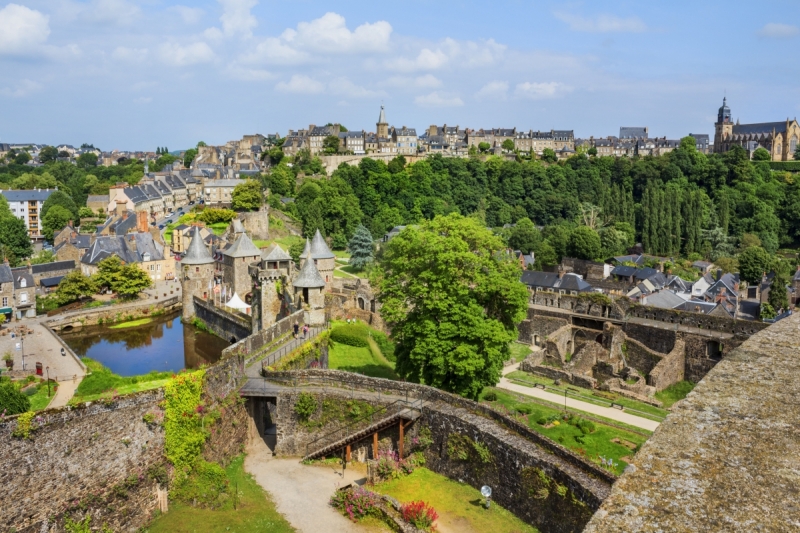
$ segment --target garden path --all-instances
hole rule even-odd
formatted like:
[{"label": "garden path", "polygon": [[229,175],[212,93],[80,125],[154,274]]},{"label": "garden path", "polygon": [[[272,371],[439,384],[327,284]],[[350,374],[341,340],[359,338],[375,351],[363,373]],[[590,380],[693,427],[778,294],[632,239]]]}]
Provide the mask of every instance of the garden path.
[{"label": "garden path", "polygon": [[305,533],[364,533],[367,529],[350,521],[327,504],[337,487],[353,482],[362,483],[366,481],[363,474],[350,469],[346,470],[343,479],[340,468],[302,465],[297,458],[274,458],[262,438],[251,438],[249,443],[245,460],[245,470],[252,474],[261,487],[270,493],[279,512],[299,531]]},{"label": "garden path", "polygon": [[47,407],[50,408],[64,407],[74,395],[75,391],[80,384],[83,378],[82,376],[79,376],[74,379],[60,382],[57,390],[53,399]]},{"label": "garden path", "polygon": [[[613,408],[601,406],[567,397],[566,406],[574,409],[601,416],[650,431],[654,431],[659,426],[658,422],[624,412]],[[562,395],[550,393],[540,389],[516,384],[503,377],[497,387],[524,395],[545,400],[560,405],[564,405],[566,399]],[[503,370],[503,376],[518,369],[519,363],[507,366]]]}]

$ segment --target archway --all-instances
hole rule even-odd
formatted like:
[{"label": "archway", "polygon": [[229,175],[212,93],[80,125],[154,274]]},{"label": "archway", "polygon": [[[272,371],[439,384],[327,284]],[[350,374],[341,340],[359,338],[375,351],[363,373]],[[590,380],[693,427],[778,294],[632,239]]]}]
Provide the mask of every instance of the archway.
[{"label": "archway", "polygon": [[365,308],[365,301],[363,297],[359,296],[357,299],[357,304],[359,309],[364,310]]}]

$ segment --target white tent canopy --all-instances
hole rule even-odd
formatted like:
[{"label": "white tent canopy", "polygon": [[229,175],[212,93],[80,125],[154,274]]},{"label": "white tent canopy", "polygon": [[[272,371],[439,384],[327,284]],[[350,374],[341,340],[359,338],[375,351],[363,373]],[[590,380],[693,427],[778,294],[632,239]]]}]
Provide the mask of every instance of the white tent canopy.
[{"label": "white tent canopy", "polygon": [[234,294],[231,298],[225,305],[234,309],[247,310],[251,308],[251,306],[242,301],[238,294],[234,293]]}]

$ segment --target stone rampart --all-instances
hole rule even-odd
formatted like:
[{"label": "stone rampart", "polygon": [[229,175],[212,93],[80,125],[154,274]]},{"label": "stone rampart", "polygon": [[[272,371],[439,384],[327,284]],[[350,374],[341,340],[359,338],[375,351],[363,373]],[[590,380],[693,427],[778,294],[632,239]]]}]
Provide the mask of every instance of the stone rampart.
[{"label": "stone rampart", "polygon": [[672,351],[661,359],[650,372],[647,380],[649,385],[653,386],[658,392],[675,383],[684,380],[686,361],[684,340],[679,336],[676,340]]},{"label": "stone rampart", "polygon": [[45,322],[45,325],[55,331],[61,331],[67,329],[76,329],[84,326],[99,325],[130,320],[134,320],[152,315],[155,312],[168,313],[182,306],[180,296],[173,296],[159,301],[154,299],[140,300],[130,303],[107,306],[90,309],[84,309],[59,315]]},{"label": "stone rampart", "polygon": [[559,379],[567,382],[576,386],[593,389],[597,387],[597,380],[590,376],[571,372],[557,368],[546,366],[542,366],[535,360],[531,360],[530,357],[520,363],[520,370],[534,374],[554,380]]},{"label": "stone rampart", "polygon": [[635,323],[626,323],[624,326],[624,331],[627,338],[635,340],[639,342],[650,349],[663,354],[669,353],[673,348],[675,343],[676,333],[675,329],[663,329]]},{"label": "stone rampart", "polygon": [[235,354],[247,356],[246,362],[246,366],[250,365],[267,350],[274,341],[282,336],[292,332],[292,327],[296,322],[301,329],[304,324],[304,311],[300,310],[278,321],[268,328],[244,338],[223,350],[222,355],[222,359]]},{"label": "stone rampart", "polygon": [[696,532],[749,532],[780,533],[800,530],[800,507],[797,503],[797,490],[800,477],[800,411],[796,408],[800,394],[800,315],[795,314],[752,336],[713,367],[685,399],[675,404],[667,418],[633,458],[605,501],[586,527],[585,533]]},{"label": "stone rampart", "polygon": [[628,366],[632,367],[641,372],[647,375],[659,364],[666,354],[656,352],[635,339],[629,337],[623,344],[622,349]]},{"label": "stone rampart", "polygon": [[0,528],[4,531],[30,532],[49,531],[49,526],[61,523],[63,513],[76,506],[90,507],[97,511],[93,525],[106,525],[114,531],[133,531],[146,524],[156,505],[156,486],[147,471],[163,463],[164,430],[159,424],[147,424],[143,419],[145,414],[159,411],[158,403],[164,398],[161,389],[129,395],[107,403],[102,402],[42,411],[32,423],[35,428],[27,439],[11,435],[17,427],[18,416],[0,424],[0,440],[3,452],[0,462],[0,483],[4,487],[0,499]]},{"label": "stone rampart", "polygon": [[562,327],[548,335],[544,340],[545,361],[560,366],[564,363],[565,359],[567,353],[572,351],[572,327],[567,325]]},{"label": "stone rampart", "polygon": [[214,334],[233,343],[250,336],[252,333],[252,324],[249,317],[229,312],[212,304],[201,298],[193,297],[195,308],[196,317],[202,321]]}]

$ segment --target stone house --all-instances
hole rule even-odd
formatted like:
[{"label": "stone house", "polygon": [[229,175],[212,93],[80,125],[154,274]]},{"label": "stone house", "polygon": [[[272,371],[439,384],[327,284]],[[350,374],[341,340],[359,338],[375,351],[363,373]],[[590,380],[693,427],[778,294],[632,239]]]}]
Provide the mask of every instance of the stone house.
[{"label": "stone house", "polygon": [[203,185],[205,205],[209,207],[230,207],[232,200],[232,193],[236,186],[245,182],[247,180],[237,179],[205,179]]},{"label": "stone house", "polygon": [[89,195],[87,199],[87,207],[91,209],[95,213],[101,214],[104,216],[108,213],[109,203],[109,198],[105,195]]},{"label": "stone house", "polygon": [[[228,291],[232,291],[245,301],[249,301],[253,285],[249,270],[249,265],[260,260],[261,256],[261,251],[246,234],[239,223],[241,230],[235,233],[235,240],[224,248],[218,251],[217,256],[218,271],[221,275],[221,279]],[[228,293],[229,298],[233,295]]]},{"label": "stone house", "polygon": [[322,153],[324,149],[323,142],[326,137],[331,136],[338,136],[341,130],[341,126],[338,123],[330,126],[317,126],[313,125],[309,125],[307,141],[308,139],[308,147],[312,155],[317,155]]},{"label": "stone house", "polygon": [[727,152],[733,146],[740,146],[752,154],[759,147],[767,150],[770,154],[772,161],[787,161],[792,160],[800,138],[800,125],[795,117],[792,121],[787,117],[786,121],[748,124],[733,123],[731,111],[726,102],[726,98],[723,98],[723,104],[718,111],[718,118],[715,124],[715,133],[713,151],[717,153]]},{"label": "stone house", "polygon": [[403,126],[400,128],[392,128],[391,136],[392,140],[396,147],[398,154],[413,155],[417,153],[418,149],[418,138],[415,129]]},{"label": "stone house", "polygon": [[213,233],[207,228],[203,226],[187,225],[182,224],[176,227],[175,226],[172,236],[172,243],[171,247],[173,252],[181,254],[186,252],[191,241],[193,233],[195,227],[199,228],[200,239],[203,240]]},{"label": "stone house", "polygon": [[363,131],[341,132],[338,134],[340,141],[340,150],[351,152],[355,155],[362,155],[366,153],[365,148],[365,132]]},{"label": "stone house", "polygon": [[135,264],[149,275],[152,281],[170,280],[175,278],[176,268],[174,256],[166,252],[164,245],[155,240],[150,232],[137,232],[124,235],[102,236],[96,238],[88,250],[80,259],[81,270],[84,275],[91,276],[97,272],[99,261],[116,254],[125,264]]}]

